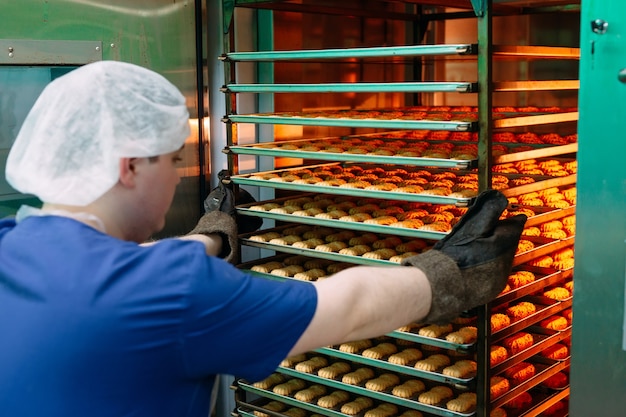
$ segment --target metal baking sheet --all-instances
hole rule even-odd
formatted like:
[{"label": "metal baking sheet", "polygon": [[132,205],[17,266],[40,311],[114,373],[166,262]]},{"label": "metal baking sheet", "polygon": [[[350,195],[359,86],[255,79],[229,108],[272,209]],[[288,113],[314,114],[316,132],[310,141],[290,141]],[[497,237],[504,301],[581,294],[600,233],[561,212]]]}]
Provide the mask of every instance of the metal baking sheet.
[{"label": "metal baking sheet", "polygon": [[[578,142],[565,145],[549,146],[521,152],[516,152],[503,155],[494,158],[494,164],[501,164],[526,160],[531,159],[535,159],[571,153],[576,153],[578,150]],[[520,146],[523,144],[518,144],[516,145]]]},{"label": "metal baking sheet", "polygon": [[548,286],[562,282],[570,276],[569,271],[556,270],[551,268],[546,268],[527,266],[522,266],[513,269],[513,272],[520,270],[532,272],[535,276],[535,281],[502,294],[497,297],[493,303],[494,305],[498,305],[518,299],[524,296],[530,295]]},{"label": "metal baking sheet", "polygon": [[[399,264],[388,260],[367,258],[362,256],[346,255],[335,252],[329,252],[319,251],[314,249],[298,248],[288,245],[275,244],[268,242],[262,242],[250,239],[253,236],[271,232],[276,232],[282,235],[284,230],[294,225],[292,224],[269,229],[262,230],[240,235],[239,238],[241,243],[245,245],[265,249],[272,250],[279,253],[286,253],[306,256],[312,258],[320,258],[339,262],[366,265],[397,265]],[[381,233],[379,237],[383,239],[390,236],[398,236],[398,234],[390,233]],[[416,236],[409,236],[415,238],[419,238]]]},{"label": "metal baking sheet", "polygon": [[382,129],[416,129],[435,130],[458,131],[469,131],[473,130],[474,123],[463,121],[442,121],[426,120],[392,119],[387,120],[372,118],[339,118],[317,117],[298,117],[280,116],[273,114],[260,114],[238,115],[231,114],[224,119],[225,122],[242,123],[270,124],[287,125],[314,126],[379,128]]},{"label": "metal baking sheet", "polygon": [[[572,185],[576,183],[577,175],[572,173],[571,175],[560,177],[549,177],[540,181],[524,185],[501,190],[504,195],[508,197],[513,197],[532,192],[534,192],[553,187],[559,187],[565,185]],[[519,174],[525,176],[527,175]]]},{"label": "metal baking sheet", "polygon": [[448,55],[465,54],[471,53],[474,49],[471,44],[442,44],[440,45],[419,45],[380,47],[358,48],[345,48],[314,50],[265,51],[241,52],[231,52],[224,55],[221,59],[233,61],[269,61],[303,59],[324,59],[347,58],[389,57],[408,56]]},{"label": "metal baking sheet", "polygon": [[232,181],[237,184],[272,188],[288,190],[319,193],[329,194],[346,195],[360,197],[368,197],[382,199],[397,200],[411,202],[418,202],[438,204],[453,204],[461,207],[468,206],[472,198],[456,198],[444,196],[439,196],[419,194],[401,193],[390,191],[384,191],[368,190],[323,186],[317,186],[313,184],[294,184],[286,182],[277,182],[273,181],[252,179],[248,178],[251,174],[245,175],[231,176]]},{"label": "metal baking sheet", "polygon": [[[430,372],[419,370],[411,366],[405,366],[393,364],[387,361],[367,358],[361,355],[344,352],[333,348],[320,348],[315,351],[330,356],[347,360],[352,362],[370,366],[406,375],[414,376],[423,379],[445,383],[449,383],[465,385],[468,384],[475,379],[475,374],[467,378],[456,378],[445,375],[440,372]],[[326,378],[321,379],[326,380]]]},{"label": "metal baking sheet", "polygon": [[291,246],[271,244],[268,242],[263,242],[253,241],[242,237],[241,242],[245,245],[264,249],[273,250],[277,252],[289,253],[298,255],[302,255],[331,260],[339,262],[346,262],[364,265],[399,265],[395,263],[387,260],[372,259],[358,256],[345,255],[333,252],[325,252],[302,248],[295,248]]},{"label": "metal baking sheet", "polygon": [[512,320],[510,325],[492,334],[492,342],[496,342],[537,323],[544,319],[549,317],[567,308],[571,307],[572,303],[571,299],[564,301],[558,301],[542,296],[530,296],[515,300],[516,304],[523,301],[527,301],[533,303],[536,307],[536,312],[528,316],[516,321]]},{"label": "metal baking sheet", "polygon": [[361,222],[348,222],[331,219],[322,219],[310,216],[296,216],[288,214],[282,214],[256,210],[251,210],[245,207],[236,207],[237,213],[248,216],[253,216],[288,222],[330,227],[337,229],[346,229],[358,231],[378,233],[401,236],[435,240],[439,240],[446,236],[447,232],[437,232],[424,230],[369,224]]},{"label": "metal baking sheet", "polygon": [[299,408],[316,413],[333,417],[346,417],[345,414],[329,409],[317,406],[316,404],[301,402],[292,397],[276,394],[272,391],[259,389],[242,380],[238,380],[237,385],[244,390],[251,393],[274,400]]},{"label": "metal baking sheet", "polygon": [[534,363],[537,369],[535,376],[512,388],[507,392],[493,401],[491,404],[492,409],[503,405],[523,392],[529,391],[532,388],[537,386],[551,376],[570,366],[570,361],[551,361],[541,357],[535,356],[528,361]]},{"label": "metal baking sheet", "polygon": [[[567,329],[567,331],[560,332],[536,326],[532,326],[524,330],[533,336],[534,342],[532,346],[514,355],[512,355],[505,360],[495,366],[491,370],[492,374],[497,374],[506,369],[514,365],[538,354],[548,348],[562,341],[571,335],[571,327]],[[566,359],[554,360],[552,361],[559,362]]]},{"label": "metal baking sheet", "polygon": [[513,262],[513,266],[517,266],[533,260],[545,255],[547,255],[555,251],[574,245],[575,236],[572,236],[562,240],[556,240],[537,237],[530,237],[526,236],[522,238],[534,242],[536,247],[531,250],[516,255]]},{"label": "metal baking sheet", "polygon": [[431,413],[436,415],[452,417],[466,417],[474,415],[475,411],[468,413],[460,413],[450,411],[444,408],[420,403],[417,401],[404,399],[385,392],[380,392],[369,390],[361,386],[348,384],[310,374],[306,374],[287,368],[279,368],[279,372],[297,378],[309,381],[318,384],[328,386],[348,392],[363,396],[369,397],[380,401],[418,410]]},{"label": "metal baking sheet", "polygon": [[257,147],[256,146],[232,146],[227,149],[235,154],[246,154],[264,156],[297,158],[336,161],[344,161],[387,164],[414,166],[428,166],[443,167],[467,169],[473,167],[477,161],[476,159],[468,160],[417,157],[397,156],[369,155],[345,153],[322,152],[318,152]]},{"label": "metal baking sheet", "polygon": [[518,204],[509,206],[509,210],[514,210],[517,208],[521,208],[526,207],[531,209],[535,211],[536,215],[528,218],[525,224],[525,227],[530,227],[539,225],[539,224],[558,219],[575,214],[576,210],[576,206],[571,206],[567,208],[562,209],[558,209],[547,207],[539,207],[516,205]]}]

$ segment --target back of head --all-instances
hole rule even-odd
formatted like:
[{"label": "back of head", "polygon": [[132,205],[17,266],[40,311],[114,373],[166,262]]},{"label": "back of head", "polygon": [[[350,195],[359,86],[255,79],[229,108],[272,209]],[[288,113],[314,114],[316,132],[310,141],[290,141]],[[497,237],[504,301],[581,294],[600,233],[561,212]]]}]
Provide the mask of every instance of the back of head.
[{"label": "back of head", "polygon": [[83,206],[93,202],[116,184],[119,177],[119,158],[156,156],[175,151],[181,147],[189,134],[188,113],[184,97],[174,85],[155,72],[133,64],[111,61],[101,61],[80,67],[53,81],[45,88],[26,118],[9,153],[6,170],[7,181],[16,189],[24,193],[34,194],[45,203]]}]

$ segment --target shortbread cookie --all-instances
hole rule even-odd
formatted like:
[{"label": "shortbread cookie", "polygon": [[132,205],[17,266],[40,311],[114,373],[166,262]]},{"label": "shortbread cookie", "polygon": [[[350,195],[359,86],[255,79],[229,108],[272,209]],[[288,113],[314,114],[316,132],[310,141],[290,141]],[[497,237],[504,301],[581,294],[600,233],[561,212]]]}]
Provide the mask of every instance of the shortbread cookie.
[{"label": "shortbread cookie", "polygon": [[296,235],[289,235],[281,237],[272,239],[268,242],[271,244],[282,245],[291,245],[294,243],[302,240],[300,236]]},{"label": "shortbread cookie", "polygon": [[328,365],[328,361],[325,357],[317,356],[312,357],[312,358],[299,363],[295,366],[295,370],[302,372],[310,373],[314,373],[319,369]]},{"label": "shortbread cookie", "polygon": [[297,273],[292,277],[298,280],[309,281],[314,281],[320,278],[327,276],[327,272],[322,269],[311,269],[303,272]]},{"label": "shortbread cookie", "polygon": [[458,378],[465,378],[476,372],[477,368],[476,362],[471,360],[460,360],[454,364],[443,369],[442,373],[447,376]]},{"label": "shortbread cookie", "polygon": [[324,408],[331,409],[348,400],[350,396],[347,392],[343,391],[334,391],[329,395],[321,397],[317,400],[317,405]]},{"label": "shortbread cookie", "polygon": [[354,385],[359,385],[364,381],[373,378],[375,374],[371,368],[362,367],[352,372],[345,374],[342,378],[342,382],[347,384]]},{"label": "shortbread cookie", "polygon": [[433,354],[427,358],[417,361],[414,367],[417,369],[429,372],[433,372],[442,367],[448,366],[451,362],[449,357],[445,355],[441,354]]},{"label": "shortbread cookie", "polygon": [[363,350],[362,355],[365,357],[373,359],[381,359],[386,356],[393,354],[397,352],[397,346],[391,343],[382,343],[374,347]]},{"label": "shortbread cookie", "polygon": [[329,379],[334,379],[341,375],[351,371],[351,366],[346,362],[335,362],[329,366],[322,368],[318,370],[318,376]]},{"label": "shortbread cookie", "polygon": [[314,249],[318,246],[324,244],[324,240],[319,238],[310,238],[310,239],[294,242],[291,247],[297,248],[310,249]]},{"label": "shortbread cookie", "polygon": [[274,238],[278,238],[282,235],[281,234],[277,232],[268,232],[258,235],[253,235],[249,237],[250,240],[255,241],[264,242],[268,242]]},{"label": "shortbread cookie", "polygon": [[268,377],[261,381],[255,382],[253,386],[260,389],[267,390],[273,386],[285,382],[286,378],[283,374],[277,373],[273,373]]},{"label": "shortbread cookie", "polygon": [[292,277],[296,274],[304,271],[303,267],[299,265],[290,265],[285,267],[274,269],[269,274],[284,277]]},{"label": "shortbread cookie", "polygon": [[396,386],[392,389],[392,395],[402,398],[409,398],[415,394],[424,391],[426,385],[422,381],[418,380],[409,380]]},{"label": "shortbread cookie", "polygon": [[305,388],[307,384],[303,380],[295,378],[284,383],[274,386],[272,390],[275,393],[279,395],[287,396],[294,392]]},{"label": "shortbread cookie", "polygon": [[365,258],[373,259],[386,260],[390,259],[392,257],[397,255],[397,252],[393,249],[388,248],[384,248],[382,249],[378,249],[373,251],[367,252],[362,255]]},{"label": "shortbread cookie", "polygon": [[363,340],[355,341],[344,343],[339,346],[339,350],[343,352],[350,353],[357,353],[372,346],[372,341],[369,339],[365,339]]},{"label": "shortbread cookie", "polygon": [[341,413],[349,415],[355,415],[359,413],[368,408],[372,407],[374,403],[372,399],[367,397],[357,397],[356,399],[343,405],[341,408]]},{"label": "shortbread cookie", "polygon": [[448,324],[440,325],[432,324],[425,327],[419,329],[418,334],[425,337],[437,338],[444,334],[452,331],[453,329],[452,324]]},{"label": "shortbread cookie", "polygon": [[399,245],[403,243],[401,239],[395,236],[391,236],[384,239],[378,240],[372,243],[372,247],[375,249],[392,249]]},{"label": "shortbread cookie", "polygon": [[347,246],[348,245],[344,242],[340,241],[335,241],[328,243],[319,245],[314,248],[316,251],[327,252],[338,252],[342,249],[346,248]]},{"label": "shortbread cookie", "polygon": [[476,393],[467,392],[461,394],[456,398],[447,402],[446,404],[446,408],[451,411],[465,413],[474,407],[475,407],[477,402]]},{"label": "shortbread cookie", "polygon": [[446,336],[446,340],[452,343],[461,344],[469,344],[474,342],[477,338],[477,328],[473,326],[466,326],[459,329],[458,331],[450,333]]},{"label": "shortbread cookie", "polygon": [[304,410],[299,408],[293,407],[281,413],[289,417],[306,417],[308,413]]},{"label": "shortbread cookie", "polygon": [[[276,401],[271,401],[266,404],[262,406],[262,408],[271,411],[280,412],[284,410],[287,406],[283,403]],[[259,411],[254,409],[253,414],[258,417],[270,417],[270,415]]]},{"label": "shortbread cookie", "polygon": [[385,403],[376,407],[365,412],[364,417],[389,417],[398,414],[398,407],[393,404]]},{"label": "shortbread cookie", "polygon": [[380,392],[384,391],[393,386],[397,385],[401,382],[399,378],[396,374],[388,373],[384,373],[378,377],[367,381],[365,387],[370,390]]},{"label": "shortbread cookie", "polygon": [[252,266],[250,270],[261,273],[270,273],[272,270],[277,269],[283,267],[283,263],[275,261],[271,261],[273,262],[268,262],[263,264],[257,265]]},{"label": "shortbread cookie", "polygon": [[421,359],[423,355],[419,349],[413,348],[407,348],[400,352],[393,354],[388,358],[388,362],[395,364],[404,366],[410,363]]},{"label": "shortbread cookie", "polygon": [[453,391],[449,387],[441,386],[436,386],[430,390],[419,395],[418,400],[421,403],[429,405],[434,405],[438,404],[447,399],[453,397]]},{"label": "shortbread cookie", "polygon": [[370,246],[366,245],[355,245],[357,246],[348,247],[340,250],[338,254],[353,256],[359,256],[371,251],[371,250]]},{"label": "shortbread cookie", "polygon": [[311,402],[316,398],[321,396],[325,394],[327,389],[324,385],[314,384],[305,389],[299,391],[295,393],[294,398],[300,401],[307,402]]},{"label": "shortbread cookie", "polygon": [[298,363],[306,360],[307,358],[306,354],[302,353],[303,354],[294,355],[284,359],[280,364],[279,366],[284,367],[293,367]]}]

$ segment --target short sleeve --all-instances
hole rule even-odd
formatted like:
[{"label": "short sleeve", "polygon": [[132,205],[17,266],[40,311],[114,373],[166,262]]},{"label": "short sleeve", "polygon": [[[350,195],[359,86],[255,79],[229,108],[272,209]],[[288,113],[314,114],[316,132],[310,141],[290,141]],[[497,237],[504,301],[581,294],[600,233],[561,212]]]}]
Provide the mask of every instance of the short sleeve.
[{"label": "short sleeve", "polygon": [[317,291],[311,283],[296,281],[276,281],[244,273],[221,259],[210,257],[203,257],[194,261],[201,263],[201,267],[191,267],[190,271],[203,271],[190,279],[192,283],[189,293],[189,306],[185,320],[184,339],[184,357],[186,369],[190,376],[197,377],[209,374],[228,374],[240,376],[253,381],[262,379],[271,373],[286,356],[312,320],[317,304]]}]

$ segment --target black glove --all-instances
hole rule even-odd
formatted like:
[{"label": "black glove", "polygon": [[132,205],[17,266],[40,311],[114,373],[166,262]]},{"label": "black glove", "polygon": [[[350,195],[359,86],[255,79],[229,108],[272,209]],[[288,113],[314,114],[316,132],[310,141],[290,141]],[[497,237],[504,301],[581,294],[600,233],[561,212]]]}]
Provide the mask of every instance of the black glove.
[{"label": "black glove", "polygon": [[218,256],[232,263],[238,262],[238,250],[237,239],[238,231],[243,233],[249,231],[257,230],[262,224],[262,218],[247,218],[243,220],[239,228],[238,226],[239,220],[235,208],[235,204],[242,204],[255,201],[253,197],[245,190],[240,190],[236,198],[230,178],[227,170],[223,170],[218,173],[219,184],[208,195],[204,202],[205,213],[201,218],[193,230],[188,234],[221,234],[223,243],[221,252]]},{"label": "black glove", "polygon": [[232,181],[227,170],[223,170],[218,173],[219,184],[209,194],[204,202],[204,208],[206,213],[218,210],[226,213],[235,218],[238,228],[239,233],[248,233],[259,229],[262,225],[263,219],[259,217],[245,216],[238,216],[234,206],[257,202],[249,192],[241,188],[235,193]]},{"label": "black glove", "polygon": [[504,289],[512,266],[513,260],[526,219],[526,215],[519,215],[503,220],[498,219],[508,204],[507,198],[501,193],[495,190],[489,190],[480,194],[467,212],[447,236],[436,243],[430,251],[405,259],[402,264],[417,267],[423,271],[430,282],[432,293],[432,303],[430,311],[423,321],[427,323],[442,323],[450,321],[464,311],[491,301]]}]

